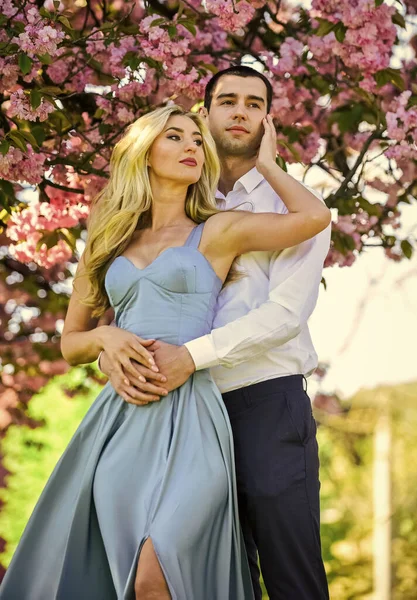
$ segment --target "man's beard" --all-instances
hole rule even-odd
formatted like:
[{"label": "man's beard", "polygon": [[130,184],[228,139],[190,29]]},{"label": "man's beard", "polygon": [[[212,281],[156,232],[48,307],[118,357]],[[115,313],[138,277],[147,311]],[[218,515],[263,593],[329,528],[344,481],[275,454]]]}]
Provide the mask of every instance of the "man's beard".
[{"label": "man's beard", "polygon": [[218,137],[214,136],[217,149],[220,155],[248,157],[253,157],[257,155],[263,135],[261,130],[258,135],[246,143],[241,139],[235,139],[228,137],[224,134]]}]

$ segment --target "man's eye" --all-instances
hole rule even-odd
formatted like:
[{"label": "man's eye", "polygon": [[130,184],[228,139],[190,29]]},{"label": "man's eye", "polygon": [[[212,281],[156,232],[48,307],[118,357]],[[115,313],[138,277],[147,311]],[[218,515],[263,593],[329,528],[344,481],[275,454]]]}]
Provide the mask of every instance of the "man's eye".
[{"label": "man's eye", "polygon": [[232,104],[232,101],[230,100],[226,100],[221,103],[222,104]]},{"label": "man's eye", "polygon": [[260,108],[260,106],[256,103],[251,103],[250,105],[251,107]]}]

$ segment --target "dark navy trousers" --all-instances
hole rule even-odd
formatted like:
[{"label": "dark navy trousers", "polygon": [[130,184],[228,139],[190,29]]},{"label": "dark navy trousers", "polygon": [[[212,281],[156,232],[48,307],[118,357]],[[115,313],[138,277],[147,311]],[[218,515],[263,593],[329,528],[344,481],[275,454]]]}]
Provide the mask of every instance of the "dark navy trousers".
[{"label": "dark navy trousers", "polygon": [[270,600],[329,600],[326,576],[321,555],[319,492],[320,487],[318,449],[316,438],[316,424],[312,414],[310,399],[304,389],[304,376],[292,375],[262,382],[223,394],[223,398],[230,417],[234,439],[240,518],[250,565],[256,600],[261,600],[262,594],[259,580],[258,555],[263,578]]}]

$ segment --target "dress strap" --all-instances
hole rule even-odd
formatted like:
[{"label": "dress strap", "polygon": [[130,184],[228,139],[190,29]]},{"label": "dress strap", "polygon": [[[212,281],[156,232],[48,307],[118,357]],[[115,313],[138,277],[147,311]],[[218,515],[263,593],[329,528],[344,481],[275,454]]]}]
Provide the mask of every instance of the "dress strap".
[{"label": "dress strap", "polygon": [[199,246],[205,222],[202,222],[193,229],[184,245],[184,246],[196,248]]}]

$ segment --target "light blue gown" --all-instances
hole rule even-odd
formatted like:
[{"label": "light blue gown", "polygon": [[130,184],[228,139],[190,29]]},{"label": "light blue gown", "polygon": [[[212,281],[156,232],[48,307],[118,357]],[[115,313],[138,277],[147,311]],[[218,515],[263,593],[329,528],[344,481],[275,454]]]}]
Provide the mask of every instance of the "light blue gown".
[{"label": "light blue gown", "polygon": [[[0,589],[0,600],[134,600],[134,582],[140,550],[145,540],[151,537],[173,600],[253,600],[251,580],[238,519],[232,436],[228,417],[219,392],[207,370],[201,370],[159,402],[138,406],[126,403],[108,383],[94,402],[53,472],[30,519]],[[125,257],[116,258],[106,273],[106,287],[110,301],[115,310],[116,325],[147,338],[154,338],[180,345],[210,331],[216,299],[222,284],[209,263],[198,249],[204,223],[194,228],[184,246],[167,249],[144,269],[138,269]]]}]

